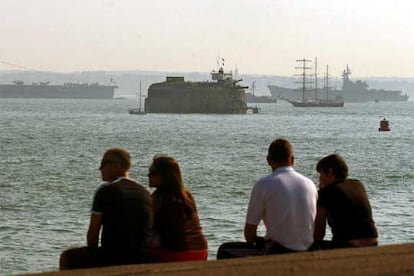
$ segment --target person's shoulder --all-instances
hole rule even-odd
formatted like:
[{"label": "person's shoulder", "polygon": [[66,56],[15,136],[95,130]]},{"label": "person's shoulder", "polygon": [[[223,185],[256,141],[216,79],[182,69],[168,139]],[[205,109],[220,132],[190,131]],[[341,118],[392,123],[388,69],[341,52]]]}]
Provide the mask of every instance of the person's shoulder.
[{"label": "person's shoulder", "polygon": [[112,184],[107,182],[105,183],[100,184],[98,188],[96,189],[96,193],[101,192],[102,192],[111,188],[110,185]]},{"label": "person's shoulder", "polygon": [[266,174],[268,175],[263,176],[256,181],[256,185],[265,185],[265,184],[273,182],[275,178],[275,174],[273,173],[269,173],[271,174]]},{"label": "person's shoulder", "polygon": [[344,180],[345,184],[347,181],[347,183],[351,183],[362,184],[362,182],[360,180],[352,178],[348,178]]},{"label": "person's shoulder", "polygon": [[356,189],[365,190],[364,184],[359,180],[358,179],[354,179],[350,178],[352,179],[346,179],[341,183],[344,183],[340,186],[344,189]]},{"label": "person's shoulder", "polygon": [[129,178],[122,178],[120,181],[120,183],[123,183],[128,184],[135,187],[139,187],[145,189],[145,187],[141,184],[136,181],[136,180]]},{"label": "person's shoulder", "polygon": [[111,183],[102,183],[95,191],[94,199],[101,199],[106,198],[112,194],[113,193],[113,189],[111,185]]},{"label": "person's shoulder", "polygon": [[305,182],[311,183],[314,184],[313,180],[306,176],[301,173],[300,173],[295,170],[293,170],[293,172],[296,176],[298,178]]}]

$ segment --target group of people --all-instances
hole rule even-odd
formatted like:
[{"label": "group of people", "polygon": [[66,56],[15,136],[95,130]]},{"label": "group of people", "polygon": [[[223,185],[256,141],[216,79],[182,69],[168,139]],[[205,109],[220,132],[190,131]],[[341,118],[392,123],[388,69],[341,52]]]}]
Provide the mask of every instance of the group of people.
[{"label": "group of people", "polygon": [[145,188],[128,177],[131,161],[130,155],[124,148],[111,148],[104,153],[99,169],[101,173],[102,180],[106,182],[95,193],[92,206],[89,227],[87,233],[87,246],[79,248],[68,249],[60,255],[60,270],[153,262],[206,260],[208,255],[207,246],[207,241],[202,232],[194,199],[191,194],[184,186],[180,168],[176,160],[167,156],[155,156],[148,172],[149,185],[155,189],[152,195]]},{"label": "group of people", "polygon": [[[277,139],[269,145],[267,161],[273,172],[258,180],[253,187],[247,212],[244,233],[246,242],[229,242],[223,244],[218,248],[217,259],[298,252],[312,250],[354,247],[371,246],[376,246],[378,237],[368,197],[363,185],[360,181],[353,179],[348,179],[348,168],[346,162],[341,156],[334,154],[322,158],[317,164],[316,169],[319,174],[319,192],[313,181],[294,170],[294,157],[292,145],[285,139]],[[266,229],[265,237],[259,237],[257,233],[257,227],[262,220]],[[324,240],[327,222],[332,229],[332,240]]]},{"label": "group of people", "polygon": [[[60,258],[60,269],[86,268],[90,267],[157,262],[206,260],[208,255],[207,242],[201,228],[194,198],[185,187],[178,162],[170,156],[155,156],[150,166],[148,175],[150,187],[156,188],[152,195],[143,187],[127,176],[132,162],[129,154],[124,148],[111,148],[104,153],[99,169],[105,183],[96,191],[93,201],[87,238],[87,246],[69,249],[63,252]],[[378,235],[372,216],[371,207],[364,186],[360,181],[348,178],[348,166],[341,156],[334,154],[325,157],[318,162],[316,169],[320,175],[319,192],[313,181],[294,170],[294,158],[292,145],[285,139],[275,139],[268,148],[267,161],[273,172],[258,180],[253,187],[249,203],[244,230],[245,242],[226,242],[218,248],[217,259],[298,252],[310,250],[367,246],[376,246]],[[257,228],[262,220],[267,231],[264,237],[258,237]],[[332,240],[328,241],[324,240],[327,222],[332,230]]]}]

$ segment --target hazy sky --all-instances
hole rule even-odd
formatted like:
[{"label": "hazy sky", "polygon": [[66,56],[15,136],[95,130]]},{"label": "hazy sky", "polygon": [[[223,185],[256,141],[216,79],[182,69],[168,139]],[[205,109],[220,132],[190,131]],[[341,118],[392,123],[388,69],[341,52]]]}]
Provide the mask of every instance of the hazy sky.
[{"label": "hazy sky", "polygon": [[348,63],[354,76],[397,76],[414,77],[414,0],[408,0],[268,0],[144,0],[0,0],[0,70],[18,69],[4,63],[11,63],[38,70],[67,72],[89,70],[139,70],[208,72],[216,67],[216,56],[222,56],[226,59],[225,69],[232,70],[237,66],[240,73],[252,74],[293,75],[296,64],[295,60],[304,57],[311,59],[318,58],[319,72],[323,73],[327,63],[333,75],[338,75]]}]

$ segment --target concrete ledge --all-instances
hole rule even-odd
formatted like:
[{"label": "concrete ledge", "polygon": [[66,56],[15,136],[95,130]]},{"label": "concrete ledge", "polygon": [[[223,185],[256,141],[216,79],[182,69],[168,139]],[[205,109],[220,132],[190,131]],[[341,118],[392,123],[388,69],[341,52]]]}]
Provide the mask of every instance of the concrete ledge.
[{"label": "concrete ledge", "polygon": [[133,265],[91,269],[87,269],[58,272],[50,272],[34,274],[24,274],[27,275],[47,276],[100,275],[110,275],[112,276],[131,275],[241,275],[245,276],[252,275],[372,275],[414,275],[414,243],[409,244],[391,245],[353,249],[342,249],[268,256],[221,260],[217,261],[213,260],[205,262],[191,262]]}]

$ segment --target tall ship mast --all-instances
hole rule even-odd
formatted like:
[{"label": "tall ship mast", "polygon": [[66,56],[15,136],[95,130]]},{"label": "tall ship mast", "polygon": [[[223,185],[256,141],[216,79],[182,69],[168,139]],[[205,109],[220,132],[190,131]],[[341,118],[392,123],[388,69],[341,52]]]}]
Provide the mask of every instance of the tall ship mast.
[{"label": "tall ship mast", "polygon": [[[295,83],[301,83],[301,88],[300,88],[302,96],[301,100],[279,97],[291,103],[295,107],[344,107],[344,101],[338,96],[334,99],[329,99],[329,95],[324,99],[318,96],[318,91],[317,78],[318,80],[317,71],[317,60],[315,57],[315,63],[314,82],[310,80],[311,73],[310,75],[307,70],[313,69],[307,65],[311,60],[304,59],[296,60],[296,62],[301,62],[301,66],[295,67],[295,69],[299,69],[303,72],[294,75],[300,77],[300,80]],[[314,92],[313,100],[308,98],[308,92],[313,90]],[[314,83],[314,89],[309,85]]]},{"label": "tall ship mast", "polygon": [[142,100],[142,83],[140,80],[139,85],[139,95],[137,95],[138,97],[138,108],[135,108],[129,109],[129,114],[141,115],[145,115],[146,113],[144,109],[142,109],[141,98]]},{"label": "tall ship mast", "polygon": [[300,66],[296,66],[295,69],[298,70],[298,69],[302,71],[301,73],[297,73],[293,75],[298,76],[301,78],[295,82],[301,84],[301,88],[300,89],[302,92],[302,102],[306,102],[307,91],[311,91],[312,89],[309,85],[313,83],[313,82],[309,80],[310,75],[307,70],[313,69],[310,67],[306,65],[312,60],[308,60],[304,58],[302,59],[297,60],[295,61],[303,64]]}]

